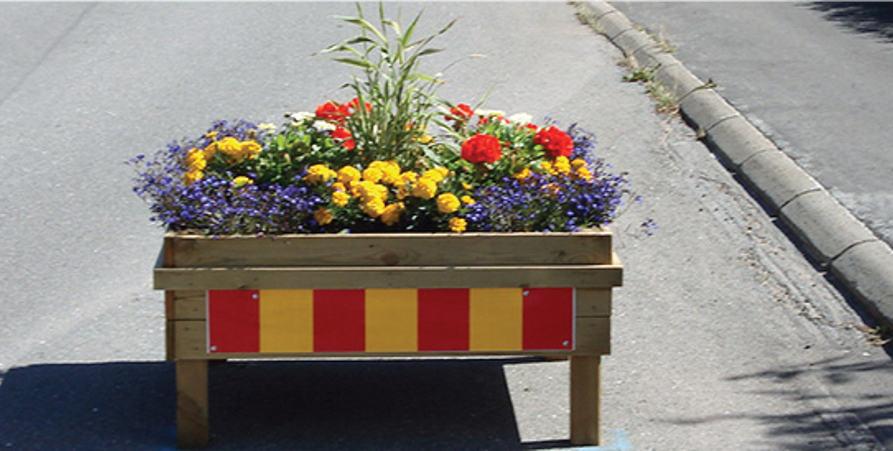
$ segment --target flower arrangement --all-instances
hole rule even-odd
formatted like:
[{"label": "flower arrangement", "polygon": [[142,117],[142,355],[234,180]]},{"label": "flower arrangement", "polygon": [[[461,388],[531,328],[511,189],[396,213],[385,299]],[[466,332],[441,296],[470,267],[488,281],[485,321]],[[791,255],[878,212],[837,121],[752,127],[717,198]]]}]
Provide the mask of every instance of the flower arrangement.
[{"label": "flower arrangement", "polygon": [[406,30],[380,13],[380,26],[375,26],[359,11],[358,17],[341,18],[361,29],[360,35],[323,51],[348,55],[334,60],[359,68],[365,76],[352,78],[352,99],[346,102],[328,101],[309,112],[287,113],[283,125],[255,124],[244,120],[218,121],[198,138],[175,141],[151,156],[140,155],[131,161],[137,172],[134,191],[149,202],[154,218],[170,230],[218,235],[231,234],[255,234],[436,231],[451,232],[572,231],[609,224],[630,193],[627,181],[594,156],[594,136],[574,125],[564,130],[551,122],[536,126],[526,114],[507,115],[499,111],[475,109],[464,103],[454,104],[437,97],[434,91],[441,81],[418,71],[419,58],[439,51],[428,46],[431,40],[450,29],[451,23],[433,35],[413,42],[413,34],[419,15]]}]

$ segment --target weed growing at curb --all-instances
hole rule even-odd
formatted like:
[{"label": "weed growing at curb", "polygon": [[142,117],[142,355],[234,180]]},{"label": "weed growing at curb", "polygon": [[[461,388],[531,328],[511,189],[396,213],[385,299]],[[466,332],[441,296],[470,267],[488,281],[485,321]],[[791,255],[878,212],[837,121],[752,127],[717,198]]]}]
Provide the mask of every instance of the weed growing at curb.
[{"label": "weed growing at curb", "polygon": [[634,56],[630,55],[618,64],[626,68],[630,71],[629,75],[623,77],[622,80],[626,82],[636,82],[644,84],[646,91],[656,104],[655,108],[658,113],[670,116],[675,116],[679,111],[679,104],[678,100],[673,92],[655,79],[655,74],[661,65],[656,65],[652,67],[641,67],[636,60]]}]

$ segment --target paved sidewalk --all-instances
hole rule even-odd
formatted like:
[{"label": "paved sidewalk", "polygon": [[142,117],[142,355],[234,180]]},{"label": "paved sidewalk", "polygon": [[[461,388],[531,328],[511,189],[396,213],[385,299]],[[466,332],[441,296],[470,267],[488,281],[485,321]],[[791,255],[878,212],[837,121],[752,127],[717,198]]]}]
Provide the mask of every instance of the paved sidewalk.
[{"label": "paved sidewalk", "polygon": [[[283,110],[310,108],[329,98],[341,98],[345,69],[309,54],[349,34],[330,16],[352,14],[354,5],[344,3],[140,4],[114,3],[52,5],[0,3],[0,17],[9,18],[0,62],[15,58],[0,104],[0,129],[9,132],[0,143],[0,236],[0,281],[4,320],[0,340],[0,449],[132,450],[172,449],[175,441],[172,365],[164,363],[163,298],[151,288],[151,270],[160,247],[161,231],[149,225],[147,206],[129,192],[131,170],[121,163],[138,153],[162,148],[170,139],[202,131],[215,118],[278,121]],[[628,176],[643,202],[629,205],[613,226],[616,250],[625,264],[624,286],[615,291],[611,355],[603,359],[602,449],[667,450],[860,450],[893,447],[893,365],[885,349],[871,345],[862,320],[837,288],[822,276],[685,123],[657,115],[640,85],[623,82],[622,51],[575,18],[575,7],[556,2],[426,3],[425,23],[432,29],[456,17],[460,22],[437,43],[448,50],[430,64],[436,71],[460,59],[448,72],[442,96],[472,103],[494,85],[486,107],[553,117],[563,125],[576,123],[598,135],[598,154]],[[569,449],[567,362],[526,359],[438,359],[425,361],[343,360],[236,362],[211,368],[211,418],[212,450]],[[650,237],[639,226],[650,217],[659,225]],[[419,5],[403,4],[404,18],[414,14]]]}]

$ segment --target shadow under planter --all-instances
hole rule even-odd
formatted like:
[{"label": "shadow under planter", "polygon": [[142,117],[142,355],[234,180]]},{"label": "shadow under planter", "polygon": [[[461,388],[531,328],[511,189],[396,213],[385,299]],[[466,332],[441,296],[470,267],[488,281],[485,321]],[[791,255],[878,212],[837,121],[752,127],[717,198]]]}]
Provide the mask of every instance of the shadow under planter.
[{"label": "shadow under planter", "polygon": [[[521,442],[503,367],[540,361],[534,358],[470,359],[380,360],[235,361],[210,365],[209,391],[214,422],[210,432],[215,450],[267,449],[363,449],[367,450],[466,449],[514,450],[570,446],[569,441]],[[134,362],[114,362],[91,364],[44,364],[15,368],[3,375],[0,393],[0,448],[25,449],[154,450],[173,449],[176,432],[174,426],[174,363]]]}]

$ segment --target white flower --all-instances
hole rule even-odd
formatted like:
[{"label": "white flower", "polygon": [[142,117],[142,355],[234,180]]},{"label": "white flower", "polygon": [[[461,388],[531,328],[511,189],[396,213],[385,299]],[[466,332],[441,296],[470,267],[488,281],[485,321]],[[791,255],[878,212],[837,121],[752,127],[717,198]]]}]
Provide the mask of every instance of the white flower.
[{"label": "white flower", "polygon": [[298,112],[296,113],[287,113],[285,118],[291,119],[293,122],[298,123],[304,122],[305,120],[316,117],[313,113],[305,112]]},{"label": "white flower", "polygon": [[336,130],[336,126],[326,121],[318,120],[313,123],[313,128],[319,131],[332,131]]},{"label": "white flower", "polygon": [[274,130],[275,130],[276,126],[275,124],[267,123],[262,123],[258,125],[259,129],[267,131]]},{"label": "white flower", "polygon": [[509,117],[509,122],[519,125],[525,125],[529,124],[532,120],[532,115],[525,113],[518,113]]},{"label": "white flower", "polygon": [[478,109],[473,112],[477,115],[481,117],[501,117],[506,115],[505,111],[499,110]]}]

